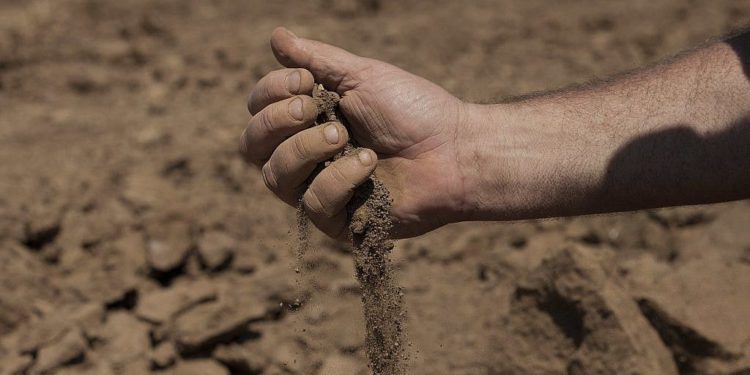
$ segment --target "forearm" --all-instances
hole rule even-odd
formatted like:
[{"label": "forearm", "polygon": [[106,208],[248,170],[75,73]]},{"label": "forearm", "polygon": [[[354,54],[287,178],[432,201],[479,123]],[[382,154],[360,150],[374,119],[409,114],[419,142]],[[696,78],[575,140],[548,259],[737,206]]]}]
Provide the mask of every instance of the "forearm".
[{"label": "forearm", "polygon": [[750,85],[743,69],[742,54],[750,54],[742,41],[749,37],[743,36],[730,43],[718,43],[664,64],[592,86],[538,96],[509,103],[487,106],[471,106],[471,126],[466,130],[467,148],[459,153],[465,167],[464,180],[468,198],[464,203],[465,219],[516,219],[572,215],[724,201],[750,197]]}]

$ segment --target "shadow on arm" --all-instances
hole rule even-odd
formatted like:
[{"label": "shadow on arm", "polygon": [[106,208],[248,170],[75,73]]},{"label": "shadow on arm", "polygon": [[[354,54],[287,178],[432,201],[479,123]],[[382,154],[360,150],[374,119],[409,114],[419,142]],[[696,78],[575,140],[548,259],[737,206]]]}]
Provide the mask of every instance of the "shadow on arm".
[{"label": "shadow on arm", "polygon": [[[750,198],[750,115],[750,107],[745,116],[720,133],[702,135],[696,132],[687,124],[676,124],[668,129],[652,133],[630,142],[617,151],[609,163],[604,182],[599,192],[598,201],[614,202],[610,210],[621,210],[692,204],[711,203]],[[750,76],[750,32],[744,32],[730,38],[726,42],[732,49],[739,59],[746,79]]]}]

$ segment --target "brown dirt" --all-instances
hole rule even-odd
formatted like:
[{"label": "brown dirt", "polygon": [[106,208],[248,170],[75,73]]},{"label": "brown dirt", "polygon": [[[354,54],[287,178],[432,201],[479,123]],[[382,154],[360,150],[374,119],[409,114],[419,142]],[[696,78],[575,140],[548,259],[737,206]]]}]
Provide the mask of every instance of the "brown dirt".
[{"label": "brown dirt", "polygon": [[[608,75],[655,61],[749,22],[750,2],[732,0],[706,1],[549,2],[480,0],[469,2],[441,0],[186,1],[0,0],[0,286],[0,373],[115,374],[364,374],[368,372],[361,296],[349,249],[312,231],[302,274],[293,272],[294,211],[276,200],[265,188],[259,172],[244,165],[235,152],[237,139],[247,120],[244,98],[261,75],[278,67],[267,45],[273,27],[286,24],[299,35],[325,40],[362,55],[385,60],[434,81],[464,99],[481,100],[555,88]],[[750,367],[750,204],[746,202],[522,223],[472,223],[453,225],[422,237],[398,242],[390,260],[404,291],[412,355],[406,365],[409,374],[599,374],[616,373],[744,374]],[[279,308],[315,291],[315,297],[296,311]]]}]

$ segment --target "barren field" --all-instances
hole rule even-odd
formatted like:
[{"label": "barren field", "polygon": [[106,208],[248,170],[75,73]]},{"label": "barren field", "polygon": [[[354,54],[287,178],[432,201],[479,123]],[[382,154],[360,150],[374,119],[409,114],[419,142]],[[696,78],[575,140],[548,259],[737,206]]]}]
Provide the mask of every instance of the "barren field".
[{"label": "barren field", "polygon": [[[588,81],[656,61],[750,23],[750,1],[488,1],[415,0],[195,1],[0,0],[0,374],[367,374],[362,308],[349,247],[314,234],[300,274],[295,273],[294,234],[295,212],[268,193],[257,170],[242,164],[235,147],[246,121],[245,98],[255,81],[278,66],[267,44],[272,28],[283,24],[302,36],[324,40],[365,56],[382,59],[434,81],[465,100],[485,101]],[[392,255],[406,303],[410,374],[750,374],[750,201],[725,204],[541,221],[453,225],[416,239],[398,241]]]}]

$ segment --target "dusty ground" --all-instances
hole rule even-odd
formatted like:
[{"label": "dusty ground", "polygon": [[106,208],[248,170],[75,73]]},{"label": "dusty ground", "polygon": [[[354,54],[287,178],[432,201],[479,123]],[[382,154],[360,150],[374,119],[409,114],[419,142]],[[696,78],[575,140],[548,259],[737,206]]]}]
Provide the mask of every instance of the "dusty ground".
[{"label": "dusty ground", "polygon": [[[465,99],[478,100],[555,88],[608,75],[654,61],[750,22],[749,1],[468,1],[324,0],[302,1],[186,1],[0,0],[0,369],[0,373],[179,374],[365,374],[360,300],[346,247],[315,236],[316,249],[305,262],[311,270],[297,279],[290,242],[295,212],[272,198],[256,171],[244,166],[235,153],[236,140],[246,120],[244,96],[260,76],[277,67],[266,43],[272,28],[283,23],[301,35],[326,40],[361,54],[386,60],[435,81]],[[407,296],[412,374],[750,374],[750,202],[731,204],[524,223],[454,225],[418,239],[398,242],[395,258]],[[310,300],[300,311],[290,312],[286,305],[301,297]]]}]

